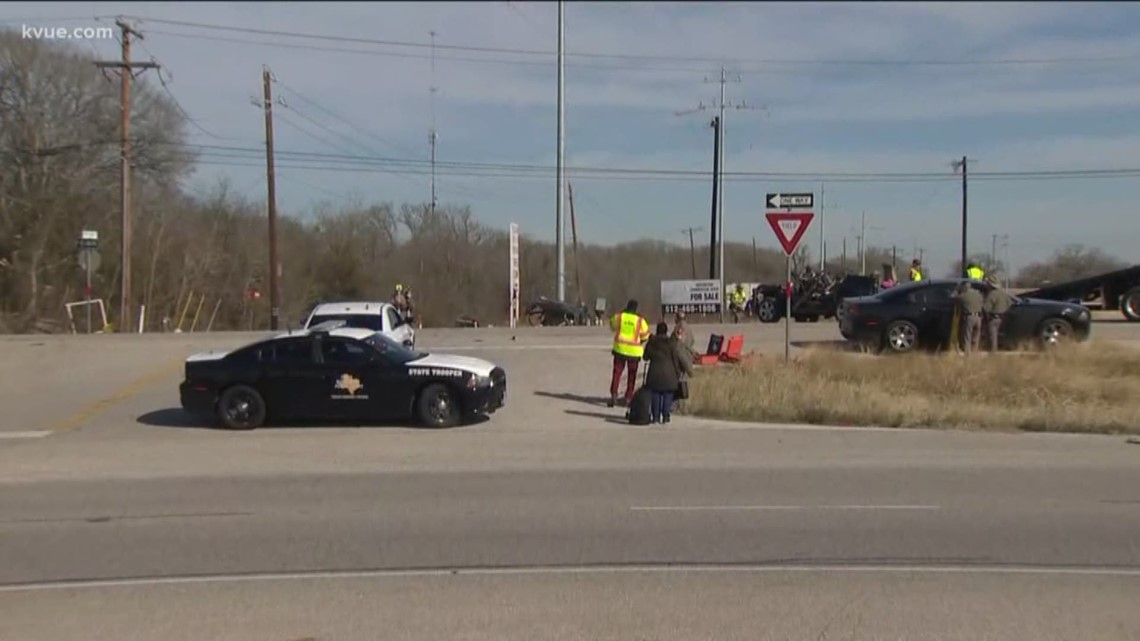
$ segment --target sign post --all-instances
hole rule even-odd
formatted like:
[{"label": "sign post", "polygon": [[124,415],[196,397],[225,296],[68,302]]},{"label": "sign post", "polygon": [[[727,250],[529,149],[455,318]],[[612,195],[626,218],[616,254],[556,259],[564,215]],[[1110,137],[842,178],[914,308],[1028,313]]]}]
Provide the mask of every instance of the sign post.
[{"label": "sign post", "polygon": [[510,291],[509,314],[509,325],[512,329],[516,328],[519,311],[519,285],[520,281],[519,270],[519,226],[513,222],[509,227],[510,233],[510,254],[509,273]]},{"label": "sign post", "polygon": [[[815,214],[810,210],[814,205],[814,193],[778,194],[767,194],[766,203],[768,209],[781,209],[785,211],[770,211],[766,213],[766,218],[786,255],[785,326],[785,362],[790,361],[790,326],[792,319],[792,297],[794,293],[794,287],[792,279],[792,257],[804,236]],[[793,212],[792,209],[809,210]]]},{"label": "sign post", "polygon": [[82,230],[77,245],[79,266],[85,270],[85,299],[87,333],[92,334],[92,312],[91,308],[92,288],[92,272],[99,267],[100,256],[97,250],[98,244],[98,232],[91,230]]}]

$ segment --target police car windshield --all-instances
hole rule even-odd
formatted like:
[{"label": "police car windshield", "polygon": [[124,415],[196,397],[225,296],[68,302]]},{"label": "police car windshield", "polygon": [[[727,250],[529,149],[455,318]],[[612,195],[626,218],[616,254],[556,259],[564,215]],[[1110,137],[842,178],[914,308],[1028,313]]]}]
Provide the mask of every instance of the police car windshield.
[{"label": "police car windshield", "polygon": [[345,321],[345,327],[354,328],[367,329],[377,331],[383,331],[383,317],[378,314],[321,314],[313,317],[309,324],[310,327],[314,327],[319,324],[331,321]]},{"label": "police car windshield", "polygon": [[376,333],[364,339],[364,342],[373,347],[383,354],[386,359],[397,364],[403,364],[423,357],[425,354],[409,348],[389,338],[385,335],[380,333]]}]

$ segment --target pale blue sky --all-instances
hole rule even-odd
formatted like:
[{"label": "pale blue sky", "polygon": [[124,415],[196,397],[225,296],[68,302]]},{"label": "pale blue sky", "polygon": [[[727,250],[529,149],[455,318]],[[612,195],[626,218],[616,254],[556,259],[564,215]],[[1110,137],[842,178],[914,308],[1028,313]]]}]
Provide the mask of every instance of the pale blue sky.
[{"label": "pale blue sky", "polygon": [[[709,171],[712,151],[711,111],[675,115],[716,99],[719,58],[741,77],[728,85],[729,100],[767,108],[733,111],[727,115],[726,170],[776,173],[945,172],[946,182],[826,182],[828,252],[837,253],[844,235],[853,253],[860,212],[866,211],[869,243],[924,248],[928,264],[941,271],[958,253],[961,191],[949,163],[964,154],[978,159],[971,172],[1140,168],[1140,7],[1127,3],[566,3],[566,150],[581,236],[590,242],[613,242],[647,236],[681,243],[683,227],[708,226],[710,184],[699,176],[650,181],[574,173],[574,166]],[[154,57],[168,70],[168,87],[188,113],[217,139],[190,127],[193,143],[255,148],[263,144],[262,115],[249,101],[260,92],[261,64],[271,66],[286,104],[276,127],[278,150],[424,160],[430,124],[430,49],[231,32],[142,20],[139,59]],[[437,44],[554,52],[557,8],[554,2],[420,3],[6,3],[0,4],[0,20],[8,27],[109,25],[113,14],[364,39],[427,43],[434,28]],[[556,57],[438,49],[435,70],[438,160],[553,166],[556,144]],[[1140,178],[987,181],[980,176],[970,184],[971,249],[989,250],[991,234],[1009,234],[1014,267],[1072,241],[1097,246],[1130,261],[1140,261],[1140,226],[1134,222]],[[436,183],[441,201],[470,203],[479,219],[498,228],[517,221],[527,234],[553,240],[555,188],[553,172],[505,176],[449,175],[442,169]],[[426,201],[427,176],[293,168],[314,163],[280,158],[279,205],[288,214],[331,199]],[[729,237],[776,247],[763,218],[765,191],[818,190],[820,181],[767,178],[726,183],[725,216]],[[202,189],[223,176],[252,199],[263,198],[264,184],[260,167],[201,165],[191,183]],[[116,57],[118,44],[114,40],[78,43],[106,58]],[[583,53],[664,57],[655,59],[582,57]],[[228,161],[258,165],[257,154],[240,154]],[[815,251],[819,218],[808,233]]]}]

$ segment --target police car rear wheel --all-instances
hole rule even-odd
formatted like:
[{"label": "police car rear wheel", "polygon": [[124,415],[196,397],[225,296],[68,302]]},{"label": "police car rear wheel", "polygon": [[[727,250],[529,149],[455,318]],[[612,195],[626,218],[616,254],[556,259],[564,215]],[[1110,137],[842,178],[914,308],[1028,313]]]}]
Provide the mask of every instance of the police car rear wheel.
[{"label": "police car rear wheel", "polygon": [[260,394],[253,388],[243,385],[236,385],[224,390],[218,402],[218,416],[222,423],[227,429],[236,430],[243,430],[254,429],[263,424],[266,417],[266,405]]},{"label": "police car rear wheel", "polygon": [[421,392],[417,402],[419,419],[427,427],[450,427],[458,424],[460,419],[460,410],[458,397],[450,388],[441,384],[431,384]]}]

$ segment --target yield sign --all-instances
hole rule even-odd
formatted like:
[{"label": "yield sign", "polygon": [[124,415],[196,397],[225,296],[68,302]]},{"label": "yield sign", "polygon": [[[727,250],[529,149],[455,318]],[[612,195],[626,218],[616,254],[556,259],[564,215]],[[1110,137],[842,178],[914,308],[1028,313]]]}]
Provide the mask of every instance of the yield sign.
[{"label": "yield sign", "polygon": [[776,235],[786,255],[790,256],[795,252],[814,216],[814,212],[771,212],[766,214],[766,218]]}]

